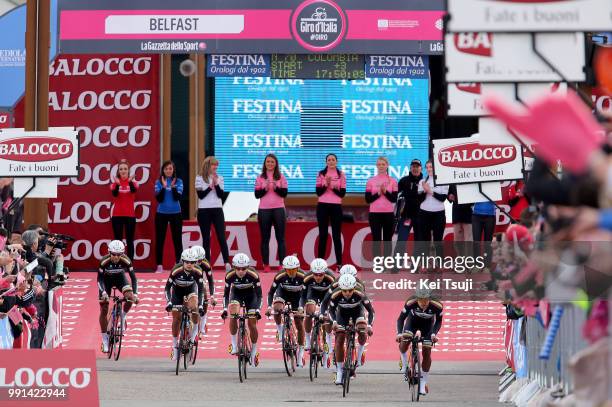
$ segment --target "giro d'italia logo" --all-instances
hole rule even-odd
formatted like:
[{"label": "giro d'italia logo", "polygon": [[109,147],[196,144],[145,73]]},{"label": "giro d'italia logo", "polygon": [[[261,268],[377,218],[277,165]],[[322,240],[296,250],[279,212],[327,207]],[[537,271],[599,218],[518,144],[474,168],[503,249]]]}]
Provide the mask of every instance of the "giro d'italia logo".
[{"label": "giro d'italia logo", "polygon": [[328,0],[308,0],[304,2],[294,11],[291,26],[293,35],[296,40],[301,46],[310,51],[317,52],[329,51],[335,47],[341,42],[346,30],[346,22],[344,14],[341,8],[333,2]]}]

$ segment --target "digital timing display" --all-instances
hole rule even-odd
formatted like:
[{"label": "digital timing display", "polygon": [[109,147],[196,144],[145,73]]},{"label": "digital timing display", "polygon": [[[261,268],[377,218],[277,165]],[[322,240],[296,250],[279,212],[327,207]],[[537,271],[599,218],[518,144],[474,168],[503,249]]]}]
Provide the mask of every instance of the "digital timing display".
[{"label": "digital timing display", "polygon": [[356,54],[271,54],[271,77],[274,79],[342,79],[349,80],[365,78],[365,56]]}]

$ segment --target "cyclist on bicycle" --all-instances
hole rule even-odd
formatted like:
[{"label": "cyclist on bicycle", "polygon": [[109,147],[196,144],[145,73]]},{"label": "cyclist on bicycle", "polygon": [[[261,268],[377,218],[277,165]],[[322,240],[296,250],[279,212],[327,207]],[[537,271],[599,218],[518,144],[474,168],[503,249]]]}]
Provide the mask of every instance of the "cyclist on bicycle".
[{"label": "cyclist on bicycle", "polygon": [[190,340],[193,342],[198,333],[197,325],[199,321],[199,316],[203,314],[204,310],[204,301],[206,297],[204,288],[202,271],[196,266],[197,260],[197,255],[190,249],[184,249],[181,255],[182,262],[174,266],[165,287],[165,294],[167,302],[166,309],[167,312],[172,312],[172,336],[173,340],[172,355],[172,360],[176,360],[179,356],[178,345],[178,340],[181,321],[181,311],[172,308],[179,306],[185,305],[191,313]]},{"label": "cyclist on bicycle", "polygon": [[[313,316],[316,311],[317,306],[319,306],[327,293],[331,291],[331,287],[335,282],[335,278],[332,272],[328,268],[327,262],[323,259],[317,258],[310,263],[310,271],[305,275],[304,282],[304,288],[301,295],[300,306],[305,309],[305,351],[310,350],[311,343],[311,334],[313,326]],[[333,347],[330,323],[325,323],[324,327],[326,333],[325,338],[327,346],[323,358],[324,367],[328,365],[329,350]],[[325,321],[329,321],[328,317]]]},{"label": "cyclist on bicycle", "polygon": [[[102,336],[102,352],[108,353],[109,340],[107,331],[108,323],[109,298],[112,288],[116,288],[121,291],[126,301],[123,306],[123,317],[124,325],[122,328],[124,332],[126,328],[125,316],[129,311],[133,303],[138,303],[137,290],[138,286],[131,260],[125,254],[125,246],[121,240],[113,240],[108,245],[108,254],[101,259],[98,270],[97,280],[99,295],[100,311],[99,320]],[[128,283],[125,273],[129,273],[131,284]]]},{"label": "cyclist on bicycle", "polygon": [[291,308],[294,313],[294,322],[297,332],[299,348],[297,359],[297,367],[303,367],[304,345],[304,329],[303,322],[304,314],[303,309],[300,305],[301,294],[304,287],[304,280],[305,274],[300,268],[300,263],[298,258],[294,255],[289,255],[284,258],[282,263],[283,267],[276,275],[268,293],[268,307],[266,311],[266,316],[270,316],[274,310],[274,318],[277,328],[277,340],[280,341],[283,336],[284,325],[282,325],[281,316],[286,303],[291,304]]},{"label": "cyclist on bicycle", "polygon": [[224,297],[223,304],[224,308],[221,317],[224,321],[228,315],[228,309],[231,317],[229,327],[231,338],[231,349],[230,353],[234,355],[238,353],[237,339],[238,325],[237,320],[239,316],[241,304],[244,304],[248,314],[248,328],[252,344],[251,355],[251,364],[257,366],[259,362],[259,355],[257,351],[258,332],[257,327],[257,320],[261,318],[260,313],[262,301],[262,292],[260,279],[258,274],[254,269],[250,267],[250,260],[249,256],[243,253],[237,253],[232,260],[232,269],[226,274],[225,279]]},{"label": "cyclist on bicycle", "polygon": [[[206,253],[203,247],[198,245],[195,245],[190,248],[195,253],[197,260],[197,265],[202,271],[203,275],[205,275],[208,282],[208,291],[210,298],[210,302],[213,307],[216,306],[216,301],[214,298],[214,294],[215,290],[213,273],[209,261],[205,258]],[[202,317],[200,327],[200,331],[202,334],[206,333],[207,316],[208,308],[208,302],[204,302],[204,314]]]},{"label": "cyclist on bicycle", "polygon": [[432,292],[428,289],[417,289],[414,297],[411,297],[405,304],[397,320],[397,342],[399,342],[399,347],[404,374],[408,366],[408,357],[407,353],[409,344],[416,332],[420,331],[423,339],[422,354],[422,377],[420,383],[419,394],[426,395],[428,390],[427,386],[427,382],[432,361],[431,356],[431,350],[432,344],[438,341],[437,336],[442,323],[443,311],[443,307],[442,303],[432,300]]},{"label": "cyclist on bicycle", "polygon": [[[333,329],[336,334],[335,352],[337,371],[335,384],[342,384],[343,375],[345,331],[349,323],[349,320],[352,319],[358,334],[358,352],[356,366],[360,366],[364,364],[364,353],[367,336],[373,335],[372,325],[375,315],[374,310],[370,301],[366,294],[356,289],[357,283],[356,278],[348,273],[339,278],[338,283],[339,290],[333,293],[329,302],[329,313],[333,322]],[[323,304],[321,311],[322,316],[327,310],[327,304]],[[368,310],[368,319],[366,324],[365,314],[364,310]]]}]

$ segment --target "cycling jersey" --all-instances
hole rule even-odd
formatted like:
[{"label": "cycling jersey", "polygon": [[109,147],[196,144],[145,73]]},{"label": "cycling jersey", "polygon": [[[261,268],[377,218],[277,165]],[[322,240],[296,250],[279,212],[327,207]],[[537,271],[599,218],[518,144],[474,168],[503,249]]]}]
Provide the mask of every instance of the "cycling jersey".
[{"label": "cycling jersey", "polygon": [[[111,261],[110,255],[106,255],[101,260],[98,270],[97,281],[100,299],[104,291],[109,296],[113,287],[114,287],[124,292],[131,289],[135,295],[137,292],[137,281],[132,264],[131,260],[125,255],[120,256],[119,260],[116,264]],[[125,275],[126,271],[129,274],[131,282],[131,288]]]},{"label": "cycling jersey", "polygon": [[202,271],[204,275],[205,275],[208,282],[208,286],[209,290],[208,291],[211,298],[213,297],[215,289],[214,284],[214,279],[212,269],[207,259],[203,259],[197,263],[198,266]]},{"label": "cycling jersey", "polygon": [[371,303],[367,295],[360,291],[355,290],[349,298],[345,298],[341,290],[335,290],[329,297],[329,301],[324,301],[321,307],[321,315],[328,311],[332,321],[336,322],[339,326],[346,326],[352,317],[354,323],[364,318],[364,309],[368,311],[368,325],[372,325],[375,314]]},{"label": "cycling jersey", "polygon": [[443,304],[437,301],[430,300],[428,305],[424,310],[419,306],[417,299],[409,299],[405,304],[397,320],[397,334],[408,333],[414,334],[420,329],[421,335],[425,340],[431,340],[431,334],[437,334],[442,324],[443,310]]},{"label": "cycling jersey", "polygon": [[307,303],[311,303],[320,304],[324,299],[327,292],[331,291],[331,288],[335,281],[335,276],[331,271],[327,271],[323,276],[322,282],[317,283],[312,272],[306,273],[303,283],[304,287],[302,291],[300,306],[303,306]]},{"label": "cycling jersey", "polygon": [[178,264],[173,267],[165,287],[165,291],[166,301],[176,306],[184,304],[184,296],[188,299],[196,294],[198,298],[198,306],[202,308],[204,301],[205,295],[202,270],[198,267],[194,267],[192,271],[185,270],[182,264]]},{"label": "cycling jersey", "polygon": [[303,271],[299,268],[294,277],[290,277],[284,269],[277,273],[270,288],[268,295],[268,305],[271,306],[275,302],[290,302],[293,310],[297,310],[299,308],[302,290],[304,289],[304,281],[305,275]]},{"label": "cycling jersey", "polygon": [[253,311],[261,309],[262,295],[261,283],[259,276],[255,270],[249,267],[243,277],[238,277],[236,270],[233,269],[226,273],[223,303],[224,309],[226,309],[231,301],[240,304],[244,303],[248,311]]}]

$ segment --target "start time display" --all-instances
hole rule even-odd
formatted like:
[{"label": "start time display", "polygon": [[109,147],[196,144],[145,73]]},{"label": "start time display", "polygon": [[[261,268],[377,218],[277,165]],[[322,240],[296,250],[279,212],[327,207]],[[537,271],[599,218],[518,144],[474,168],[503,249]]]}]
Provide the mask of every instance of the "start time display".
[{"label": "start time display", "polygon": [[364,55],[354,54],[321,54],[317,55],[305,54],[271,54],[270,72],[272,79],[344,79],[348,80],[355,79],[365,79],[365,59]]}]

